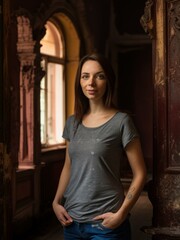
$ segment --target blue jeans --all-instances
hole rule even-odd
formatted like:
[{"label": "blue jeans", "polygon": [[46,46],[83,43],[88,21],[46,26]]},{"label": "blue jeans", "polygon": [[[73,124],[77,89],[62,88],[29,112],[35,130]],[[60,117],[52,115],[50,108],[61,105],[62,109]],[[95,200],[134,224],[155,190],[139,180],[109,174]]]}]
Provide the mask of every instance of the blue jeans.
[{"label": "blue jeans", "polygon": [[118,228],[114,229],[110,229],[105,227],[100,223],[82,223],[74,222],[70,225],[64,228],[64,240],[112,240],[131,240],[131,232],[129,220],[127,218]]}]

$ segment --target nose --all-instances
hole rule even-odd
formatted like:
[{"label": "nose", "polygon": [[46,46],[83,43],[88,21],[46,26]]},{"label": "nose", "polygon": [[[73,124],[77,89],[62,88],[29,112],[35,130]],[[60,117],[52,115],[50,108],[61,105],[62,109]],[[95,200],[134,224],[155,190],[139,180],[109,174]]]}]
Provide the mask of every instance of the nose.
[{"label": "nose", "polygon": [[95,84],[95,78],[96,77],[92,76],[89,78],[88,85],[90,86],[94,86]]}]

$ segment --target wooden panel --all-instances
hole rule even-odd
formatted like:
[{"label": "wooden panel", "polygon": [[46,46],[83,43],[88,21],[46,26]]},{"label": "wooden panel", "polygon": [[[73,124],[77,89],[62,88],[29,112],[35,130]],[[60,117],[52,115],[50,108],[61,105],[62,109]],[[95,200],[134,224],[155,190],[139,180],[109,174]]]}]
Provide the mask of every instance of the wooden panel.
[{"label": "wooden panel", "polygon": [[168,66],[167,66],[168,92],[168,151],[169,155],[167,164],[167,168],[171,170],[175,170],[180,172],[180,123],[180,66],[180,27],[180,15],[178,9],[180,9],[180,1],[168,1],[167,6],[167,11],[166,15],[169,16],[167,23],[167,51],[168,55],[167,58],[167,62]]},{"label": "wooden panel", "polygon": [[15,202],[16,200],[15,207],[15,214],[16,214],[21,211],[33,204],[34,200],[34,170],[21,170],[23,171],[18,171],[16,174],[16,181]]},{"label": "wooden panel", "polygon": [[180,5],[177,1],[157,1],[156,6],[157,16],[158,20],[156,22],[156,38],[155,47],[156,51],[155,64],[154,91],[154,144],[155,154],[159,163],[156,170],[159,172],[166,171],[180,172],[180,163],[179,159],[180,155],[180,123],[179,125],[180,117],[180,102],[179,98],[180,86],[180,67],[179,69],[180,61],[179,57],[180,53],[180,47],[179,43],[180,33],[176,24],[178,17],[178,12],[174,10]]},{"label": "wooden panel", "polygon": [[[153,183],[154,185],[152,189],[154,213],[153,218],[153,225],[157,227],[159,232],[162,232],[164,228],[167,230],[166,234],[169,238],[174,227],[178,226],[180,221],[179,194],[179,189],[180,177],[178,173],[180,172],[179,163],[180,141],[179,115],[180,113],[180,98],[178,97],[179,81],[179,62],[180,64],[179,56],[180,52],[178,47],[179,41],[174,28],[173,20],[176,14],[177,1],[168,1],[158,0],[156,3],[156,36],[154,44],[154,50],[155,57],[154,61],[155,65],[154,71],[154,168]],[[159,239],[165,239],[160,237]]]}]

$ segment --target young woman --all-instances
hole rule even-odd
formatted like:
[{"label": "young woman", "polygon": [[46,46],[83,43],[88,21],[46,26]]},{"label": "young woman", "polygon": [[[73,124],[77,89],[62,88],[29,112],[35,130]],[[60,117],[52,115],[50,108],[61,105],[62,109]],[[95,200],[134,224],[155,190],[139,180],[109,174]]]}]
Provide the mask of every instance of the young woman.
[{"label": "young woman", "polygon": [[[130,211],[136,202],[141,192],[145,182],[146,176],[146,170],[142,152],[138,133],[129,115],[120,111],[114,107],[113,100],[113,93],[115,82],[115,76],[111,66],[105,57],[98,54],[92,54],[86,56],[80,61],[76,76],[75,89],[75,113],[68,118],[64,129],[63,136],[67,141],[67,147],[65,163],[60,178],[56,194],[53,203],[53,209],[58,219],[64,228],[64,240],[71,240],[82,239],[101,240],[105,239],[114,240],[131,240],[131,234],[129,220],[129,215]],[[133,176],[132,182],[126,195],[124,193],[120,173],[122,154],[125,151],[132,170]]]}]

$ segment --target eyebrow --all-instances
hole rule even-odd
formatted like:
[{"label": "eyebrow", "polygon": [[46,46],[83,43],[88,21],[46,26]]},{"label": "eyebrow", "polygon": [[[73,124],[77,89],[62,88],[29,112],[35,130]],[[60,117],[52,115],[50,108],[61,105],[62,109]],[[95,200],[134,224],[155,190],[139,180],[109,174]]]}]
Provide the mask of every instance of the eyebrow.
[{"label": "eyebrow", "polygon": [[[105,74],[104,71],[100,71],[95,73],[96,74],[100,74],[101,73]],[[84,74],[89,74],[89,72],[82,72],[81,75]]]}]

